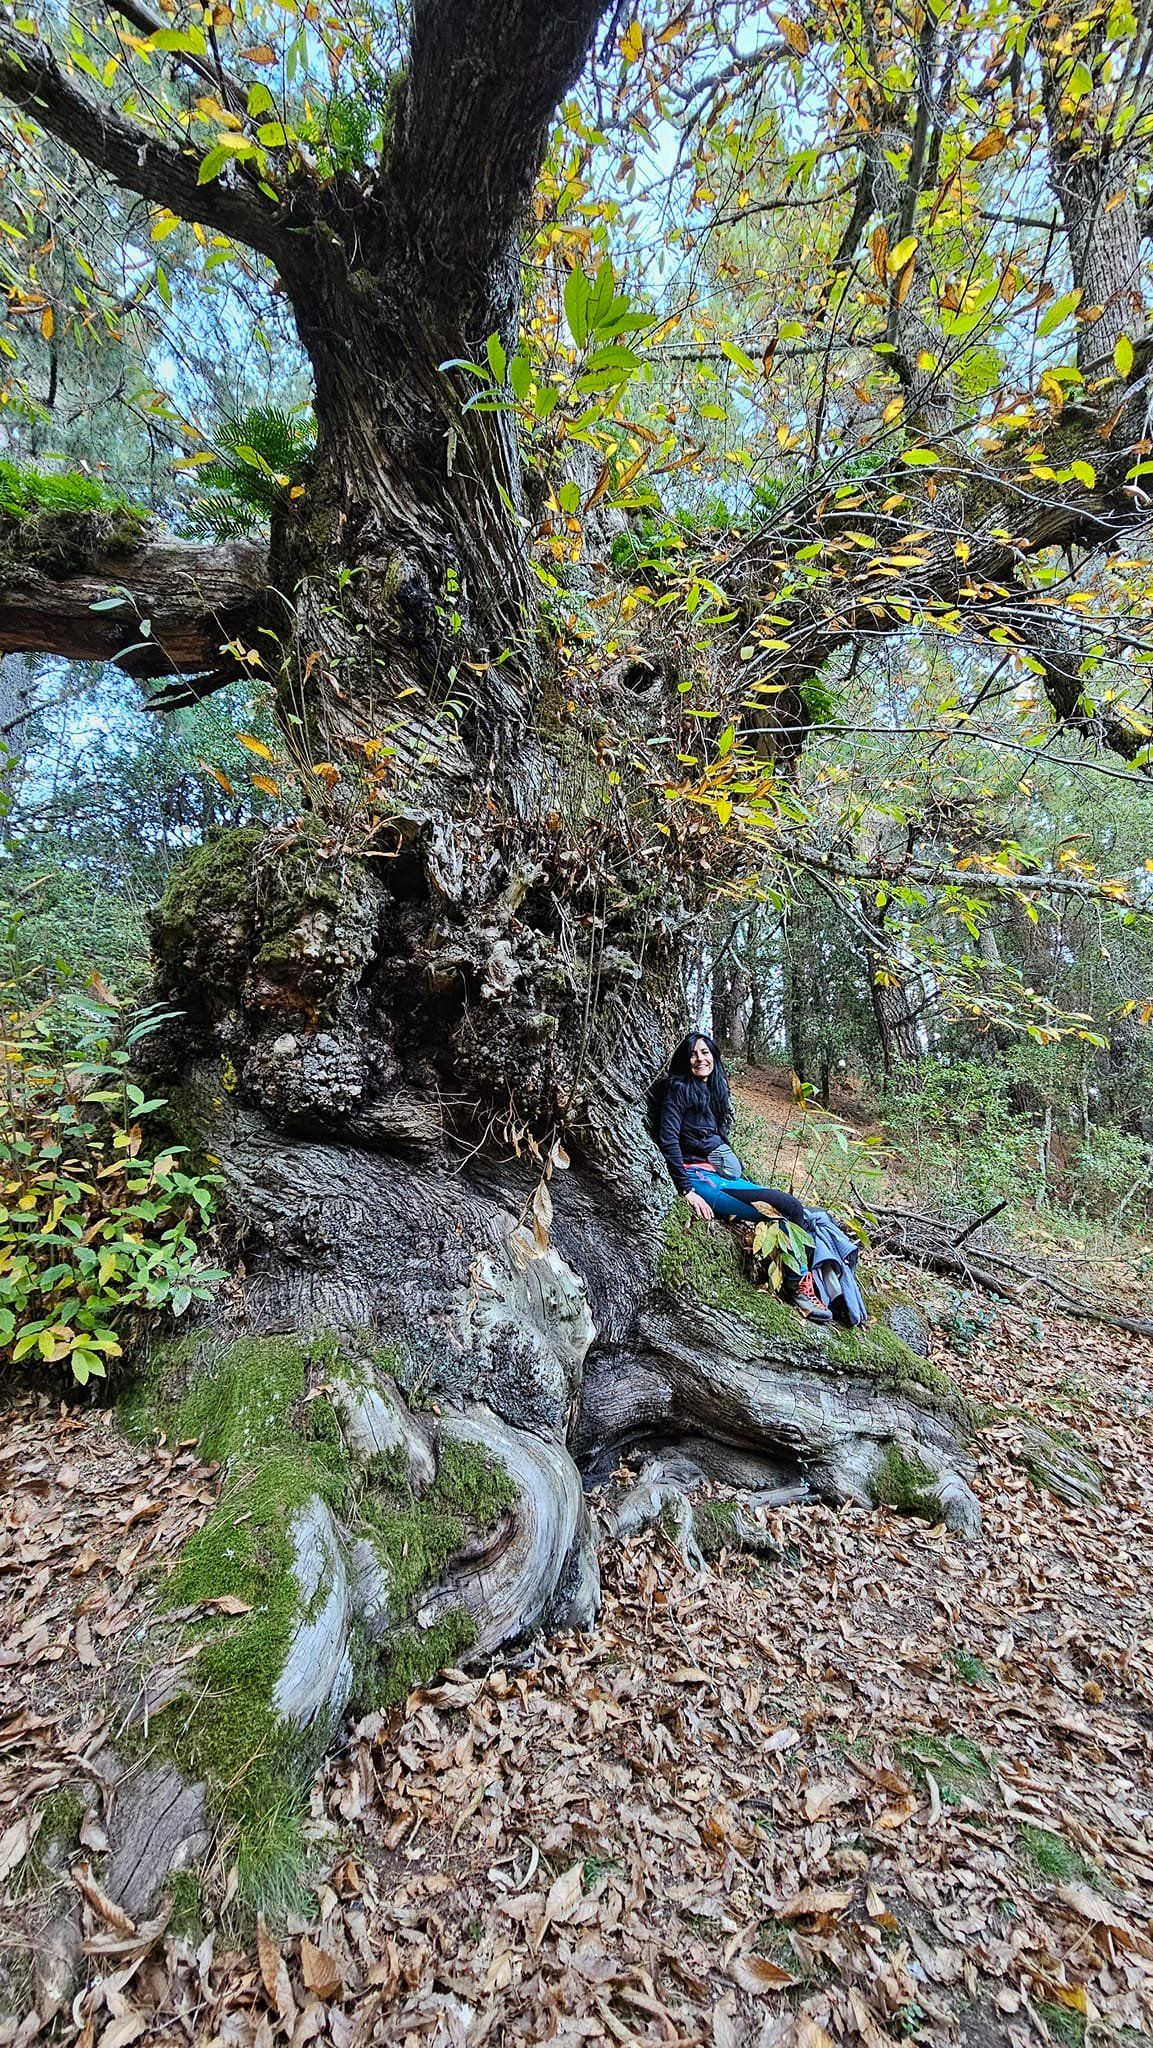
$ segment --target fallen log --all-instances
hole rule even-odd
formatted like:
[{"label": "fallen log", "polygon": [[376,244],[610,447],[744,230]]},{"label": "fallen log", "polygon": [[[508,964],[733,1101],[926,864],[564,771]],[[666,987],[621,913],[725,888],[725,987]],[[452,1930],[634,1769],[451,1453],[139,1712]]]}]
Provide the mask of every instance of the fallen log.
[{"label": "fallen log", "polygon": [[1028,1288],[1039,1290],[1059,1312],[1146,1337],[1153,1337],[1153,1321],[1127,1316],[1107,1308],[1076,1283],[1062,1279],[1029,1260],[994,1247],[973,1242],[978,1233],[1005,1204],[1000,1204],[958,1231],[957,1220],[889,1206],[869,1209],[871,1244],[969,1286],[975,1286],[1020,1306],[1026,1303]]}]

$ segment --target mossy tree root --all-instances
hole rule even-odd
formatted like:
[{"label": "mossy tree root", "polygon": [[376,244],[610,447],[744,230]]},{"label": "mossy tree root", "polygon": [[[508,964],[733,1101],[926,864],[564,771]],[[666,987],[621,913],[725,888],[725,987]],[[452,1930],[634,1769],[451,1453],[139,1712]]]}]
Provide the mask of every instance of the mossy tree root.
[{"label": "mossy tree root", "polygon": [[[386,1706],[460,1659],[491,1655],[547,1627],[587,1626],[600,1600],[592,1529],[577,1468],[562,1443],[515,1428],[479,1404],[451,1415],[417,1411],[401,1394],[386,1365],[328,1338],[252,1337],[230,1344],[209,1336],[184,1346],[137,1405],[136,1425],[196,1439],[225,1469],[218,1506],[181,1553],[165,1591],[171,1622],[127,1712],[127,1740],[140,1782],[157,1781],[171,1806],[174,1791],[194,1786],[212,1832],[226,1841],[246,1904],[270,1912],[287,1905],[304,1855],[302,1820],[310,1777],[347,1711]],[[132,1915],[146,1911],[170,1870],[163,1857],[140,1860],[114,1838],[111,1874],[132,1867]]]},{"label": "mossy tree root", "polygon": [[774,1462],[779,1479],[804,1477],[814,1494],[828,1501],[891,1505],[970,1534],[980,1527],[980,1510],[970,1483],[974,1465],[966,1447],[977,1418],[953,1384],[883,1327],[854,1332],[806,1325],[778,1299],[751,1286],[741,1269],[739,1249],[726,1232],[687,1232],[675,1214],[667,1223],[659,1289],[640,1306],[630,1336],[630,1356],[592,1359],[585,1373],[576,1450],[579,1460],[602,1471],[621,1447],[667,1449],[693,1436]]}]

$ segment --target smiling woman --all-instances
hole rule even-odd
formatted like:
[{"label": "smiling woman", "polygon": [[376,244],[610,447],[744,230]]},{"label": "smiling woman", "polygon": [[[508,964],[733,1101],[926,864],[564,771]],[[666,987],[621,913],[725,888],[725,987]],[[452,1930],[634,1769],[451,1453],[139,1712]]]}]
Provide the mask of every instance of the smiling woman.
[{"label": "smiling woman", "polygon": [[848,1233],[821,1212],[811,1215],[793,1194],[752,1181],[728,1142],[733,1120],[728,1084],[718,1047],[703,1033],[690,1033],[672,1055],[661,1093],[659,1142],[675,1186],[684,1198],[691,1215],[708,1224],[717,1219],[754,1226],[775,1225],[774,1248],[780,1254],[772,1263],[780,1269],[794,1307],[805,1320],[828,1323],[835,1313],[852,1327],[868,1320],[853,1272],[857,1248]]}]

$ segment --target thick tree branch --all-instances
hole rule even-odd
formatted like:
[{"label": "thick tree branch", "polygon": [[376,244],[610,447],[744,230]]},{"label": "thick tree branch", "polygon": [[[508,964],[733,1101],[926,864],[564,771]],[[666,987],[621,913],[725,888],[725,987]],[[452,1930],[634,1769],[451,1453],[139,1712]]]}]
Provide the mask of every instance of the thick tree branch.
[{"label": "thick tree branch", "polygon": [[489,305],[502,294],[511,307],[517,287],[516,231],[543,157],[549,124],[559,100],[577,80],[606,0],[487,0],[416,0],[412,16],[410,57],[390,163],[392,225],[401,261],[419,265],[423,292],[449,316],[487,318]]},{"label": "thick tree branch", "polygon": [[266,658],[272,645],[266,634],[274,616],[264,547],[246,541],[208,548],[171,541],[94,554],[94,558],[57,574],[33,561],[0,573],[0,654],[38,651],[73,659],[112,662],[137,679],[182,675],[196,679],[186,687],[163,693],[166,704],[191,701],[255,670],[239,650],[253,649]]},{"label": "thick tree branch", "polygon": [[[763,611],[777,621],[770,636],[780,644],[740,671],[744,700],[776,713],[787,752],[804,738],[797,693],[839,649],[942,619],[943,629],[1003,645],[1006,641],[1042,662],[1044,688],[1058,720],[1085,732],[1132,761],[1148,747],[1148,733],[1116,713],[1090,714],[1083,709],[1077,650],[1062,640],[1060,616],[1023,578],[1027,562],[1048,550],[1090,551],[1114,545],[1148,527],[1153,511],[1128,478],[1134,459],[1129,402],[1111,444],[1102,442],[1090,413],[1075,433],[1069,413],[1054,423],[1049,460],[1055,470],[1081,456],[1094,467],[1094,487],[1036,485],[1022,472],[968,474],[939,465],[936,500],[890,513],[863,504],[839,508],[830,495],[821,506],[798,512],[795,530],[758,533],[733,559],[721,580],[731,589],[764,592]],[[780,590],[780,563],[813,541],[822,541],[844,572],[799,598]],[[759,621],[744,599],[737,635],[743,643]],[[876,545],[868,553],[844,542],[846,532],[868,533]],[[896,469],[884,488],[901,488],[905,480]]]},{"label": "thick tree branch", "polygon": [[200,157],[153,136],[93,98],[63,70],[47,46],[0,19],[0,94],[95,168],[107,174],[118,185],[186,219],[215,229],[275,259],[282,245],[278,210],[253,191],[238,189],[219,180],[198,184]]}]

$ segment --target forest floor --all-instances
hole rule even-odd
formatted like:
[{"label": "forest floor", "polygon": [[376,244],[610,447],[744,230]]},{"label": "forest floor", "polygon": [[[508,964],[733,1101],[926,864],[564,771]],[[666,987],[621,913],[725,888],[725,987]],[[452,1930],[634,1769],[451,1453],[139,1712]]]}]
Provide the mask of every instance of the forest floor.
[{"label": "forest floor", "polygon": [[[695,1577],[658,1530],[606,1560],[604,1608],[595,1632],[539,1644],[524,1662],[477,1677],[456,1674],[354,1729],[312,1788],[315,1883],[308,1910],[287,1929],[205,1939],[188,1924],[119,1925],[100,1889],[100,1784],[56,1890],[81,1905],[89,1949],[84,1987],[51,2032],[84,2048],[126,2048],[130,2042],[387,2044],[458,2048],[515,2041],[816,2048],[842,2043],[1153,2044],[1153,1345],[983,1302],[936,1355],[973,1397],[999,1407],[976,1447],[984,1533],[970,1542],[887,1512],[798,1506],[767,1517],[786,1554],[775,1566],[727,1554]],[[19,1936],[26,1851],[55,1788],[93,1772],[109,1671],[128,1637],[148,1624],[150,1585],[212,1498],[211,1476],[188,1452],[129,1447],[95,1406],[58,1407],[24,1394],[3,1417],[6,1500],[0,1527],[0,1876],[6,1939]],[[1072,1506],[1040,1488],[1020,1463],[1026,1415],[1075,1434],[1101,1467],[1101,1501]],[[0,2023],[0,2044],[36,2038],[17,2018]]]}]

